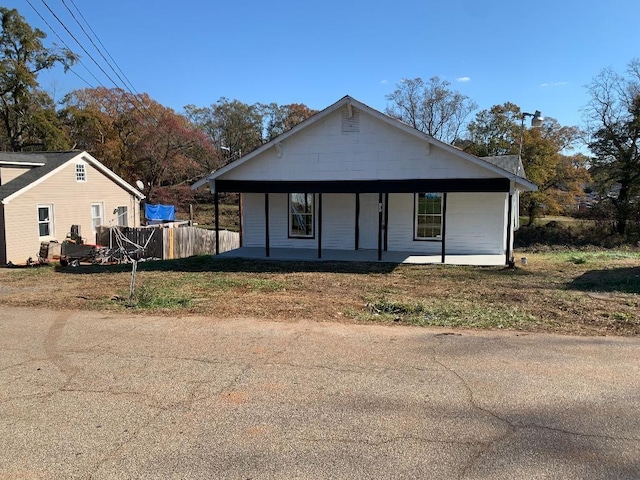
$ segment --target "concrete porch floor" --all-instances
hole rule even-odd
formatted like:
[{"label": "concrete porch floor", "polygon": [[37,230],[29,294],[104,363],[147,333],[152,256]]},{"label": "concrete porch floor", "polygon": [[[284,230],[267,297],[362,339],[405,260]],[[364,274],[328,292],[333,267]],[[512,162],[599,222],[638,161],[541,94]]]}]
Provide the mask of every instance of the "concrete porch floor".
[{"label": "concrete porch floor", "polygon": [[[266,257],[264,248],[256,247],[242,247],[219,254],[219,257],[228,258],[243,258],[267,260],[308,261],[345,261],[368,262],[377,262],[377,250],[332,250],[328,249],[322,251],[322,258],[318,258],[316,249],[276,248],[270,248],[270,256]],[[455,265],[501,266],[506,265],[505,255],[446,255],[444,263]],[[431,264],[441,263],[441,255],[418,255],[408,252],[396,252],[388,251],[382,253],[382,263]]]}]

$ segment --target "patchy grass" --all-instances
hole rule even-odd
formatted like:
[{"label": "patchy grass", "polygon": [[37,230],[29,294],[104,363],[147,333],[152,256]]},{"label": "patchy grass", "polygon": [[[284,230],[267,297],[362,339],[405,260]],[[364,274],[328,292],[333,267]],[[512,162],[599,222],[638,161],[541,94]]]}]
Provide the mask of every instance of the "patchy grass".
[{"label": "patchy grass", "polygon": [[149,285],[144,285],[136,290],[133,298],[124,302],[124,305],[131,308],[146,310],[166,310],[179,309],[191,306],[192,302],[191,298],[176,295],[172,289],[165,288]]},{"label": "patchy grass", "polygon": [[319,321],[370,322],[393,324],[556,332],[589,335],[639,335],[640,328],[640,251],[566,251],[551,253],[517,253],[516,258],[527,257],[529,264],[512,269],[497,267],[465,267],[446,265],[400,265],[376,263],[318,262],[287,262],[226,259],[207,256],[170,261],[142,262],[138,265],[135,299],[127,301],[131,277],[130,266],[83,266],[75,268],[46,267],[0,270],[0,305],[33,306],[52,308],[152,311],[156,314],[179,315],[210,315],[220,318],[255,317],[288,321],[300,319]]}]

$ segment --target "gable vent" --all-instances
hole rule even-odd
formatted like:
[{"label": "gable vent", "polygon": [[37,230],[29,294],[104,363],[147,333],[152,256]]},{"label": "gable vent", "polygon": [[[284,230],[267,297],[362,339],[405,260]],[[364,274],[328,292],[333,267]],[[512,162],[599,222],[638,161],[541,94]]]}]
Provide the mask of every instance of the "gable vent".
[{"label": "gable vent", "polygon": [[343,109],[342,114],[342,134],[356,133],[360,131],[360,121],[359,110],[352,107]]}]

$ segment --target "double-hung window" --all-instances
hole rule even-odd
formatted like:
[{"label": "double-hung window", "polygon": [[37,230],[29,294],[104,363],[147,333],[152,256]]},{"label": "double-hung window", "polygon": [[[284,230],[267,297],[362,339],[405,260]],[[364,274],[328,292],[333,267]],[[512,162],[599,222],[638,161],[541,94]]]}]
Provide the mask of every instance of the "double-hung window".
[{"label": "double-hung window", "polygon": [[314,194],[310,193],[291,193],[289,196],[289,237],[296,238],[314,238]]},{"label": "double-hung window", "polygon": [[98,227],[104,224],[103,217],[103,208],[101,203],[95,203],[91,205],[92,224],[93,232],[96,233]]},{"label": "double-hung window", "polygon": [[120,226],[127,227],[128,225],[128,210],[127,206],[120,206],[116,208],[117,218],[117,225]]},{"label": "double-hung window", "polygon": [[53,209],[51,205],[38,205],[38,225],[39,237],[49,237],[53,235],[53,218],[52,211]]},{"label": "double-hung window", "polygon": [[428,240],[441,239],[442,233],[443,199],[442,193],[436,193],[423,192],[415,194],[415,240]]}]

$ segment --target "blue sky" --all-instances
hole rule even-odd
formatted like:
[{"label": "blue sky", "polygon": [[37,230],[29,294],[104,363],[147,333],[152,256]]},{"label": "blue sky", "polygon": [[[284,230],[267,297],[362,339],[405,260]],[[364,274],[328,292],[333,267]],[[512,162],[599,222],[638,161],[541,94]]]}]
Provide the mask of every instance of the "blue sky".
[{"label": "blue sky", "polygon": [[[630,60],[640,56],[640,3],[636,0],[579,1],[575,0],[495,0],[399,1],[325,0],[318,2],[279,0],[263,1],[243,0],[220,2],[185,0],[179,2],[162,0],[146,1],[45,0],[49,6],[96,60],[115,78],[66,8],[76,6],[138,92],[146,92],[155,100],[180,112],[185,105],[208,106],[223,97],[249,103],[302,103],[319,110],[348,94],[382,112],[387,105],[386,97],[403,78],[440,76],[485,109],[509,101],[532,113],[536,109],[566,125],[582,125],[581,111],[589,99],[585,86],[606,66],[622,73]],[[58,22],[41,0],[28,0],[69,46],[83,56],[83,62],[105,87],[114,87]],[[88,86],[74,75],[57,70],[40,77],[41,86],[59,98],[69,90]],[[61,42],[26,0],[3,1],[7,8],[17,8],[30,24],[48,33],[46,44]],[[94,87],[99,83],[80,64],[74,69]]]}]

